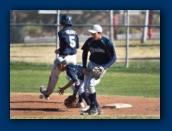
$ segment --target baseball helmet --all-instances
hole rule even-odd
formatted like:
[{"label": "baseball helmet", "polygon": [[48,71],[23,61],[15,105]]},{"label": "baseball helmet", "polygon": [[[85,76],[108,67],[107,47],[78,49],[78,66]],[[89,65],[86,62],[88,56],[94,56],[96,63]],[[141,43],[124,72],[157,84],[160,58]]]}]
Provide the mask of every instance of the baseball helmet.
[{"label": "baseball helmet", "polygon": [[65,24],[72,25],[72,16],[68,15],[62,15],[60,22],[60,24]]}]

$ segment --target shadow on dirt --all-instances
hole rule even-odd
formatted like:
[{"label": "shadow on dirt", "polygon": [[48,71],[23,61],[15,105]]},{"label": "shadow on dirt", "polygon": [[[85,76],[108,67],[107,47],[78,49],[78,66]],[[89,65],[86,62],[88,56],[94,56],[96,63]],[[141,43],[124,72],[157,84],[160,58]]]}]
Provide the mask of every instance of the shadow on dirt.
[{"label": "shadow on dirt", "polygon": [[52,103],[56,104],[54,103],[58,104],[62,104],[64,102],[58,102],[44,101],[10,101],[10,103]]},{"label": "shadow on dirt", "polygon": [[10,110],[14,110],[23,111],[30,110],[34,111],[32,110],[39,111],[45,111],[50,112],[54,111],[57,112],[55,111],[60,112],[66,112],[63,110],[58,109],[60,108],[10,108]]}]

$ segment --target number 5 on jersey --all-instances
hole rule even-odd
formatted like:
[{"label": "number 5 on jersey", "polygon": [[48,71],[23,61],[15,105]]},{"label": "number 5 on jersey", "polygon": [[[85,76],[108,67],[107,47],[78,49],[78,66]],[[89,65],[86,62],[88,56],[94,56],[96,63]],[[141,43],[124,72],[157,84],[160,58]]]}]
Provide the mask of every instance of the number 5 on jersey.
[{"label": "number 5 on jersey", "polygon": [[70,45],[72,48],[76,47],[75,36],[69,36]]}]

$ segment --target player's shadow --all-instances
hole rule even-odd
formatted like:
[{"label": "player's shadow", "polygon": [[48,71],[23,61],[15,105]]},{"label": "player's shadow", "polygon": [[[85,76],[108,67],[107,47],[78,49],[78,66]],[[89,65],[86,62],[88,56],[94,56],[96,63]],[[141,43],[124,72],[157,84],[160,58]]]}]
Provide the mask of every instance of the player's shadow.
[{"label": "player's shadow", "polygon": [[32,110],[39,111],[45,111],[50,112],[54,111],[55,112],[66,112],[63,110],[58,109],[60,108],[10,108],[10,110],[15,110],[22,111],[26,110],[25,111],[31,110],[34,111]]},{"label": "player's shadow", "polygon": [[58,104],[62,104],[64,102],[57,102],[43,101],[10,101],[10,103],[50,103],[50,104],[54,103]]}]

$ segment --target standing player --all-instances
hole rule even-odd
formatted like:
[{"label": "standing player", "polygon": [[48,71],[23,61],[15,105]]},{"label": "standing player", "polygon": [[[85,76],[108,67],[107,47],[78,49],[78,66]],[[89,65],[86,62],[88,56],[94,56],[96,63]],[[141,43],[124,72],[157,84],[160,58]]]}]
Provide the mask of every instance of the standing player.
[{"label": "standing player", "polygon": [[[61,17],[60,24],[62,25],[63,29],[61,29],[58,33],[59,40],[60,44],[59,43],[60,48],[56,50],[55,51],[56,54],[59,54],[59,56],[64,58],[66,60],[67,64],[70,63],[76,64],[76,58],[77,48],[79,48],[79,39],[77,34],[75,30],[72,29],[72,17],[69,15],[64,15]],[[49,99],[49,97],[52,93],[53,92],[56,85],[58,81],[61,71],[60,71],[56,68],[58,63],[56,63],[57,61],[56,59],[54,62],[54,65],[51,71],[51,73],[49,77],[49,80],[48,85],[46,89],[42,86],[40,87],[40,91],[43,96],[45,99]],[[69,79],[68,76],[67,79]]]},{"label": "standing player", "polygon": [[[96,107],[96,93],[95,86],[100,82],[100,78],[98,79],[92,78],[92,77],[87,74],[89,74],[88,71],[95,67],[99,67],[104,68],[104,73],[116,60],[116,55],[114,47],[112,42],[107,38],[103,36],[102,35],[102,28],[100,25],[96,24],[91,27],[91,29],[87,31],[90,32],[92,36],[93,37],[88,38],[84,44],[82,48],[83,52],[82,54],[83,70],[84,75],[85,73],[84,82],[84,88],[88,88],[91,104],[89,109],[81,113],[81,115],[97,115],[98,113],[98,111]],[[88,53],[90,50],[90,54],[88,66],[87,65],[87,59]]]}]

